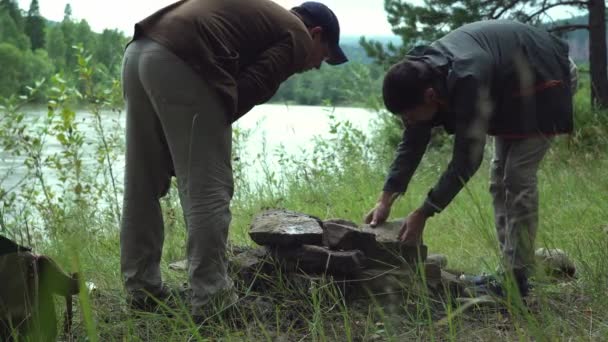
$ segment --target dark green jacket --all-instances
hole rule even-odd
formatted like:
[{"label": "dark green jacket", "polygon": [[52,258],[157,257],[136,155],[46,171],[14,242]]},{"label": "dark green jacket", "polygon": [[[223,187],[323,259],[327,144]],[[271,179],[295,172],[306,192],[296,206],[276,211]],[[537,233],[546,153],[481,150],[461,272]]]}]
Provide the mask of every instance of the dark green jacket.
[{"label": "dark green jacket", "polygon": [[166,47],[189,65],[218,92],[232,113],[230,120],[234,121],[246,113],[254,106],[265,102],[273,96],[282,82],[295,73],[303,71],[305,63],[312,48],[312,40],[302,20],[295,14],[270,0],[182,0],[166,7],[153,14],[136,25],[133,40],[146,36]]},{"label": "dark green jacket", "polygon": [[544,30],[512,21],[496,20],[478,22],[462,26],[428,46],[417,47],[410,52],[406,58],[419,60],[434,68],[442,77],[435,87],[446,101],[445,106],[436,116],[432,122],[406,127],[403,136],[384,186],[384,191],[395,192],[404,192],[427,147],[433,127],[442,126],[449,133],[454,135],[454,148],[451,162],[439,181],[429,193],[422,209],[430,215],[440,211],[447,206],[479,167],[482,161],[486,134],[515,139],[539,135],[551,135],[569,133],[573,130],[572,105],[568,51],[567,44]]}]

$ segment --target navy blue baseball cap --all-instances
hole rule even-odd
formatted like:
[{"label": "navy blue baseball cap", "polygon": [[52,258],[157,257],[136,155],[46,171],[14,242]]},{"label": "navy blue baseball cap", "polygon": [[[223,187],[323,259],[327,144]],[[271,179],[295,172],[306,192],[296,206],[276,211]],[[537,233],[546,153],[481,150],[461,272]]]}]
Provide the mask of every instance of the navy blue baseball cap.
[{"label": "navy blue baseball cap", "polygon": [[321,3],[313,1],[307,1],[296,7],[292,8],[292,11],[305,16],[309,20],[308,25],[317,26],[321,27],[323,29],[323,33],[329,43],[330,55],[326,61],[327,64],[336,65],[343,64],[349,60],[339,45],[340,33],[340,29],[338,19],[331,9]]}]

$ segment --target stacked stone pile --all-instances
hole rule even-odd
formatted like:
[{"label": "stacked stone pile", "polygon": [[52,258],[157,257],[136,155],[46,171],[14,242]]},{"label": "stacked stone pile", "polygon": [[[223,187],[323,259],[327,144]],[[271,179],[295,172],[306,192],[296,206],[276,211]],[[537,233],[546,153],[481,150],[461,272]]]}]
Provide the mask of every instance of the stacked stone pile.
[{"label": "stacked stone pile", "polygon": [[242,252],[232,259],[232,264],[238,274],[246,280],[263,279],[260,275],[279,270],[288,274],[310,277],[330,276],[336,281],[362,288],[368,293],[394,291],[401,290],[414,281],[421,279],[419,274],[424,273],[427,283],[436,287],[442,284],[442,269],[448,261],[442,256],[430,256],[427,263],[427,246],[409,247],[401,245],[398,239],[398,234],[403,221],[397,220],[373,228],[368,225],[359,225],[342,219],[322,220],[309,215],[285,210],[267,210],[254,217],[249,233],[250,237],[260,247]]},{"label": "stacked stone pile", "polygon": [[[262,212],[253,219],[249,234],[258,247],[233,251],[230,263],[231,273],[237,276],[236,280],[244,282],[247,288],[259,290],[271,289],[279,276],[308,281],[313,281],[321,277],[330,277],[348,292],[370,295],[385,294],[424,288],[440,296],[450,293],[453,298],[469,298],[477,295],[463,279],[461,272],[447,269],[447,258],[440,254],[427,254],[427,246],[412,247],[404,246],[397,239],[403,220],[391,221],[374,228],[341,219],[321,220],[313,216],[292,211],[275,209]],[[540,248],[536,254],[538,262],[549,274],[573,277],[575,272],[574,265],[562,250]],[[180,261],[169,266],[174,269],[186,269],[186,261]]]}]

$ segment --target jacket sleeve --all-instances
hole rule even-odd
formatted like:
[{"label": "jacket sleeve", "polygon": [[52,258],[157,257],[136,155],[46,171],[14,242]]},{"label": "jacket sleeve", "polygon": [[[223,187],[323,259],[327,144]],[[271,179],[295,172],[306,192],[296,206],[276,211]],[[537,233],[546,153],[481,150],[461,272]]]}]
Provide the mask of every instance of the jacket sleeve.
[{"label": "jacket sleeve", "polygon": [[485,143],[485,133],[481,135],[472,135],[468,134],[468,127],[461,126],[456,129],[454,140],[454,144],[452,158],[447,169],[442,175],[438,182],[428,194],[426,199],[422,207],[423,212],[428,216],[431,216],[438,212],[442,211],[454,198],[479,168],[482,162]]},{"label": "jacket sleeve", "polygon": [[294,55],[294,47],[296,43],[293,34],[289,33],[282,39],[261,53],[254,62],[244,68],[239,74],[237,78],[237,84],[238,98],[237,111],[233,118],[233,122],[237,120],[249,111],[256,105],[266,102],[275,94],[282,82],[302,68],[301,63]]},{"label": "jacket sleeve", "polygon": [[457,84],[456,90],[453,99],[453,114],[456,120],[452,158],[447,169],[433,188],[429,193],[422,207],[423,212],[429,217],[441,211],[448,205],[480,167],[483,157],[488,123],[491,110],[491,104],[489,98],[489,90],[477,78],[467,77]]},{"label": "jacket sleeve", "polygon": [[406,191],[407,187],[425,152],[431,137],[431,124],[420,124],[408,127],[404,130],[402,140],[398,145],[395,158],[389,170],[383,189],[384,192],[403,193]]}]

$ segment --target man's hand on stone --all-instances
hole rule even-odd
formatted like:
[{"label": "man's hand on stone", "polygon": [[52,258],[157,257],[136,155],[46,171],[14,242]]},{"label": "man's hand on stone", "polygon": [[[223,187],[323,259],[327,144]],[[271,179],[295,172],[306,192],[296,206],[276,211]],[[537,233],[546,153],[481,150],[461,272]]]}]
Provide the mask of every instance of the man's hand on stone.
[{"label": "man's hand on stone", "polygon": [[365,218],[365,223],[370,224],[371,227],[375,227],[380,224],[384,223],[387,219],[390,213],[391,207],[387,204],[382,202],[378,202],[374,208],[369,212]]},{"label": "man's hand on stone", "polygon": [[404,222],[399,233],[399,238],[402,244],[410,246],[416,246],[421,245],[423,233],[427,217],[422,211],[418,209],[409,214],[407,218]]}]

